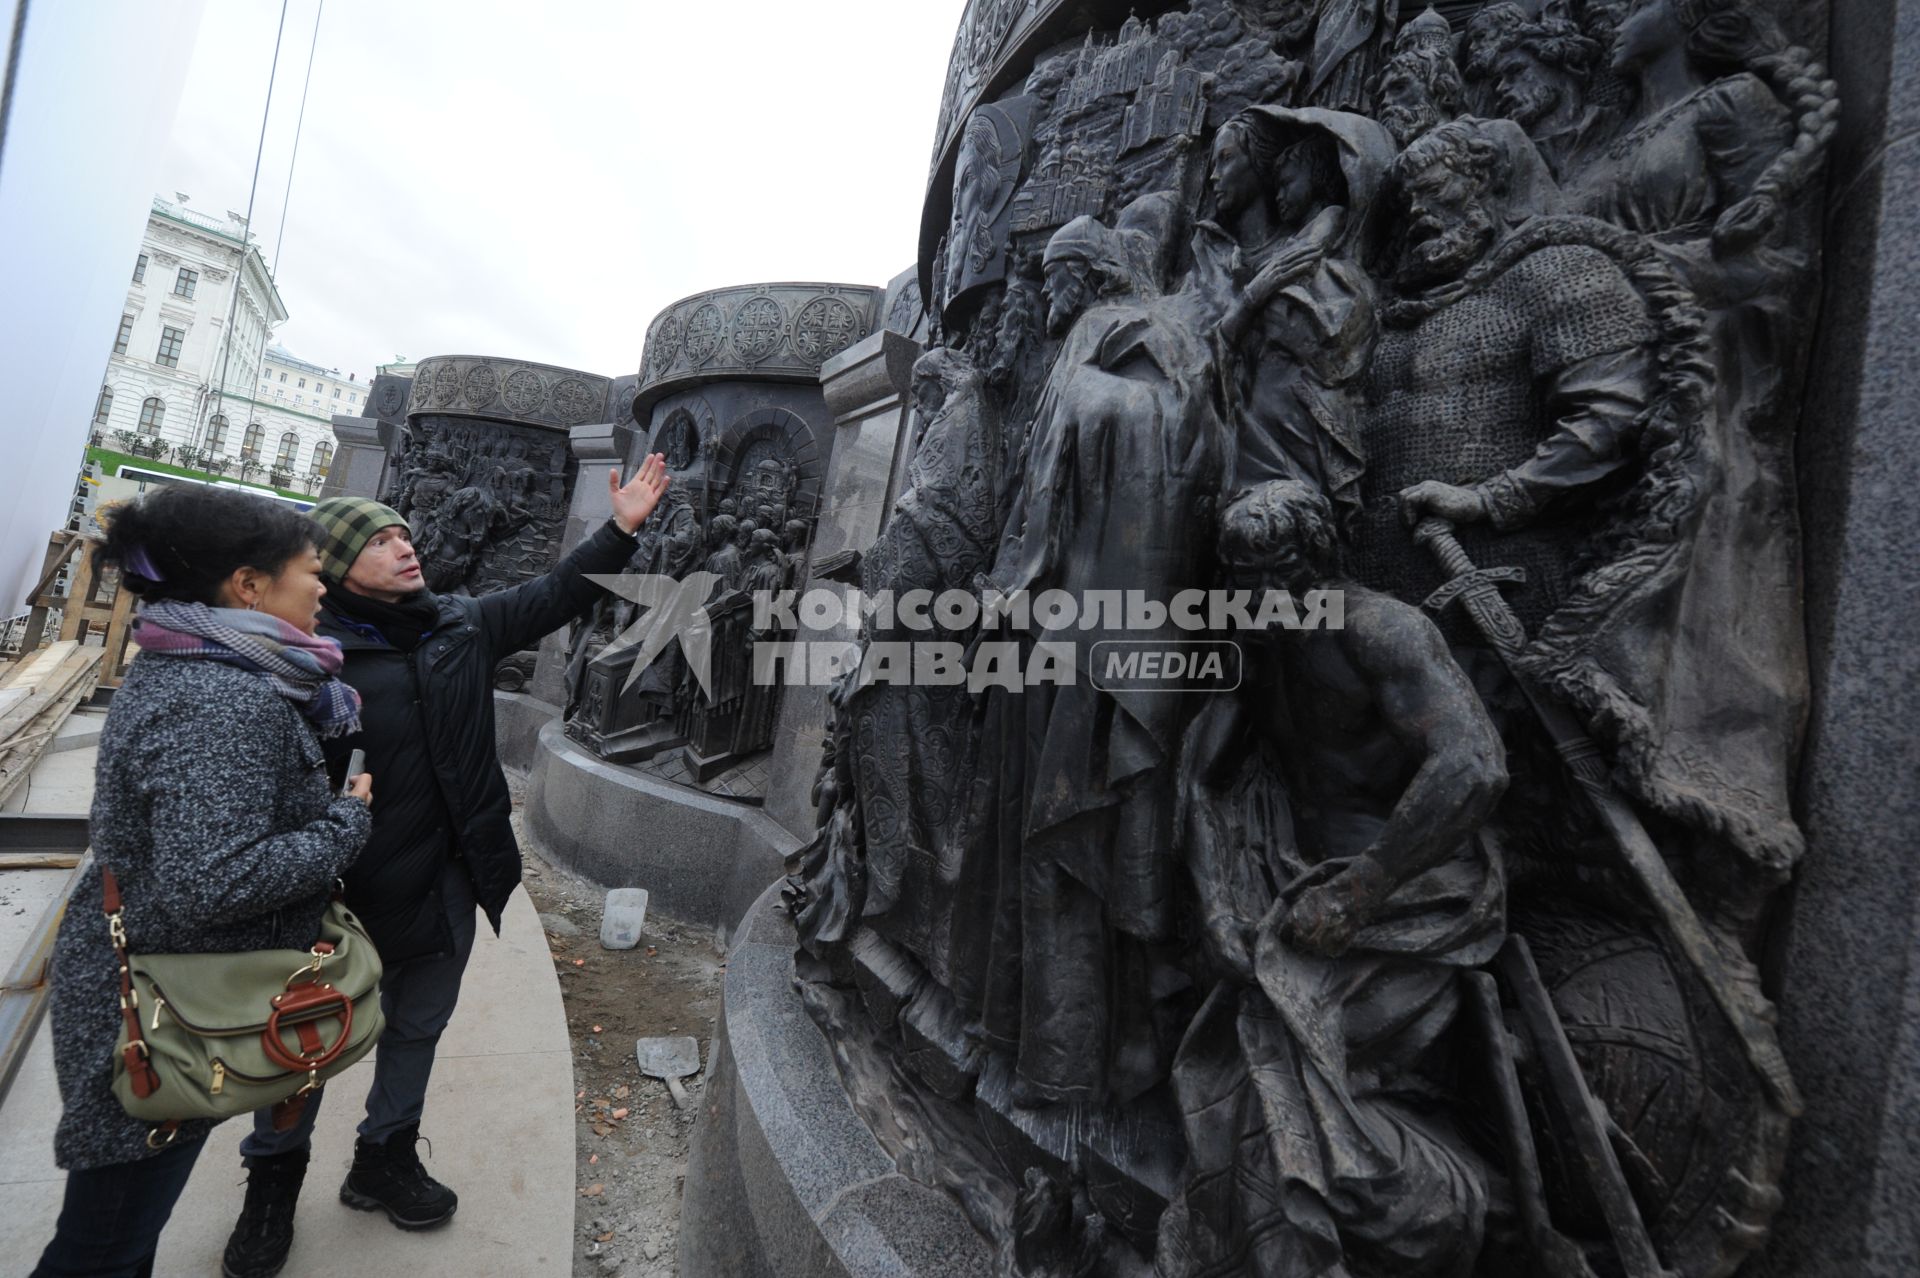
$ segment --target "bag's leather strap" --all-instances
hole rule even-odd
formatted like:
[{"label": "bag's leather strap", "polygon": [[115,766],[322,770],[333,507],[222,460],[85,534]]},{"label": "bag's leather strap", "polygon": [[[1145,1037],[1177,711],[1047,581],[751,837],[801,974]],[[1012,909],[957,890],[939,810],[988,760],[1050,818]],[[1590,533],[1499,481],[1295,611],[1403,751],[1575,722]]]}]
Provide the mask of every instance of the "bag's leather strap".
[{"label": "bag's leather strap", "polygon": [[128,1038],[127,1046],[122,1050],[123,1064],[136,1097],[144,1099],[159,1089],[161,1080],[150,1059],[149,1050],[142,1035],[137,992],[131,983],[129,958],[122,911],[123,904],[117,880],[110,868],[102,865],[103,906],[118,966],[120,1008]]},{"label": "bag's leather strap", "polygon": [[308,1092],[304,1091],[274,1104],[271,1108],[273,1130],[277,1133],[283,1133],[291,1130],[297,1126],[308,1104]]}]

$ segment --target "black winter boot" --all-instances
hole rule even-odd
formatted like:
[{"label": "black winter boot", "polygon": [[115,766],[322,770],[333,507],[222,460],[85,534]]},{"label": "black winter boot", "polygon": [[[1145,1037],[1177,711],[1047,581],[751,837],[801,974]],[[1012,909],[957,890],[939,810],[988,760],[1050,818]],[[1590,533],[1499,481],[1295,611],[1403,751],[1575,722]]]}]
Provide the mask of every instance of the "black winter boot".
[{"label": "black winter boot", "polygon": [[309,1151],[305,1149],[254,1159],[249,1167],[245,1199],[241,1214],[225,1247],[222,1264],[223,1278],[268,1278],[279,1273],[287,1260],[294,1233],[293,1225],[296,1203],[309,1163]]},{"label": "black winter boot", "polygon": [[414,1148],[420,1137],[417,1123],[394,1133],[382,1143],[356,1140],[353,1164],[340,1190],[341,1201],[361,1211],[383,1210],[400,1229],[419,1230],[438,1226],[453,1216],[458,1204],[457,1194],[428,1175]]}]

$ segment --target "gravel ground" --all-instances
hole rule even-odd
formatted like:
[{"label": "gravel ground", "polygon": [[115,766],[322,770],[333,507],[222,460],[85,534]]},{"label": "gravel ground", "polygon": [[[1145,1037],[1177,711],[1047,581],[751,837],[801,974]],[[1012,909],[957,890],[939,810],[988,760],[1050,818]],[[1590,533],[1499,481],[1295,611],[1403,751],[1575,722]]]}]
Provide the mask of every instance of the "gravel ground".
[{"label": "gravel ground", "polygon": [[708,1064],[725,962],[712,930],[649,913],[640,947],[622,953],[601,948],[598,938],[605,888],[542,859],[520,829],[527,865],[526,886],[543,920],[561,985],[572,1039],[576,1101],[576,1222],[574,1278],[671,1278],[678,1273],[677,1248],[682,1190],[692,1127],[704,1093],[705,1073],[683,1080],[690,1106],[677,1110],[664,1082],[640,1075],[632,1046],[637,1037],[690,1034],[700,1043],[702,1067]]}]

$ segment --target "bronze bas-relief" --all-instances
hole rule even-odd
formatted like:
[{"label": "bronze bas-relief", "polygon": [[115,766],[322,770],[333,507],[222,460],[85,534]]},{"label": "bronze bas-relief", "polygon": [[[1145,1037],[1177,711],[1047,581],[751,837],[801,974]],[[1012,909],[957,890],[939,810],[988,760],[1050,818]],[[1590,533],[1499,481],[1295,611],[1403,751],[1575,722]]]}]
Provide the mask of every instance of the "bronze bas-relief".
[{"label": "bronze bas-relief", "polygon": [[[869,589],[1257,590],[1344,591],[1343,629],[1233,631],[1246,671],[1229,693],[1066,687],[835,688],[814,840],[794,858],[786,894],[802,939],[801,985],[866,1113],[941,1112],[968,1148],[939,1160],[888,1123],[905,1165],[955,1191],[1010,1271],[1028,1275],[1729,1275],[1766,1243],[1801,1085],[1786,1069],[1758,972],[1771,910],[1804,847],[1788,802],[1806,699],[1791,447],[1818,260],[1815,219],[1837,92],[1805,45],[1821,33],[1809,7],[1744,0],[1565,0],[1410,8],[1364,0],[1191,0],[1093,30],[1060,28],[1055,7],[975,1],[964,19],[929,219],[922,269],[933,343],[915,375],[919,425],[906,486],[864,567]],[[1077,651],[1118,632],[936,635]]]}]

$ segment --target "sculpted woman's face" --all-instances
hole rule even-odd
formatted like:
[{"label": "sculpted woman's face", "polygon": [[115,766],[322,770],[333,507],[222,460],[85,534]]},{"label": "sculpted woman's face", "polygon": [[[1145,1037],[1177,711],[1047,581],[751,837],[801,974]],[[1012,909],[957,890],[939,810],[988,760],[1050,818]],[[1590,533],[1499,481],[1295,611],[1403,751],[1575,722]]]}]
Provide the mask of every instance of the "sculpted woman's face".
[{"label": "sculpted woman's face", "polygon": [[1296,145],[1286,152],[1277,168],[1274,201],[1280,222],[1286,226],[1297,226],[1313,212],[1314,199],[1312,158],[1307,145]]},{"label": "sculpted woman's face", "polygon": [[1259,178],[1240,128],[1228,127],[1220,130],[1213,146],[1211,184],[1218,214],[1224,217],[1239,213],[1260,197]]}]

